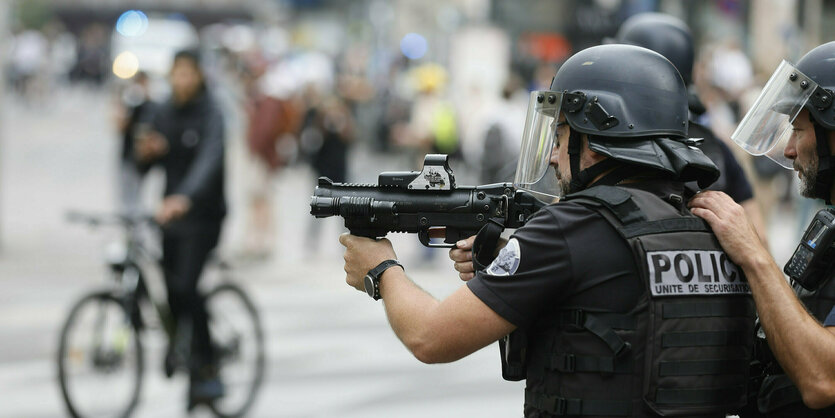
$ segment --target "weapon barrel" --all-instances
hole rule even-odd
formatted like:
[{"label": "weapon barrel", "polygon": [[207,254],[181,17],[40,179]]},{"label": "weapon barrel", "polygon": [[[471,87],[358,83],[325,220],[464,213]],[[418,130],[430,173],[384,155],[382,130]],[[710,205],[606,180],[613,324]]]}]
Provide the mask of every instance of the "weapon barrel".
[{"label": "weapon barrel", "polygon": [[367,196],[343,196],[331,197],[313,196],[310,203],[311,209],[311,214],[317,218],[323,218],[338,215],[344,217],[352,217],[361,216],[390,215],[394,213],[395,203],[388,201],[378,201],[371,197]]}]

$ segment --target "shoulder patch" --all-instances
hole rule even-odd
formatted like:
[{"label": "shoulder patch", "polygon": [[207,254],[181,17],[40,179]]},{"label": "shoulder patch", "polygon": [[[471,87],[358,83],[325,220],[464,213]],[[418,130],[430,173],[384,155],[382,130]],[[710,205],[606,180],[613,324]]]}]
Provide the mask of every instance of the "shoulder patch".
[{"label": "shoulder patch", "polygon": [[490,265],[486,268],[485,272],[494,276],[505,276],[513,274],[516,272],[519,266],[521,258],[521,250],[518,242],[514,237],[508,241],[506,246],[502,248],[497,256]]}]

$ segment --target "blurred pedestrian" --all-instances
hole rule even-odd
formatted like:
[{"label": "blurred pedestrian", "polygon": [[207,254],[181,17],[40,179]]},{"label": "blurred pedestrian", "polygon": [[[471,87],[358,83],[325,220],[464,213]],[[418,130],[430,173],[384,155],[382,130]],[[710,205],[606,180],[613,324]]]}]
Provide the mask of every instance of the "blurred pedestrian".
[{"label": "blurred pedestrian", "polygon": [[[167,174],[163,201],[155,217],[163,227],[163,260],[170,307],[176,320],[176,337],[169,347],[166,359],[166,373],[171,374],[179,361],[185,358],[181,350],[189,352],[190,387],[188,401],[189,409],[200,403],[208,403],[224,396],[224,387],[218,374],[217,359],[211,343],[204,301],[197,291],[198,280],[210,253],[218,243],[222,221],[226,213],[224,189],[224,117],[208,92],[198,52],[187,50],[176,53],[170,75],[171,99],[162,105],[152,118],[150,131],[136,139],[136,156],[144,164],[160,164]],[[191,341],[190,347],[183,347],[186,341]]]},{"label": "blurred pedestrian", "polygon": [[257,258],[267,257],[272,253],[276,234],[273,213],[274,179],[279,171],[288,163],[289,157],[280,151],[279,141],[295,141],[301,120],[301,112],[292,96],[293,90],[286,85],[293,82],[287,79],[289,75],[276,70],[270,71],[266,69],[266,63],[258,60],[250,59],[246,69],[245,82],[248,98],[247,105],[248,123],[247,140],[249,177],[248,182],[248,208],[244,249],[244,255]]},{"label": "blurred pedestrian", "polygon": [[122,211],[128,213],[141,213],[141,184],[144,172],[139,169],[134,158],[135,137],[144,135],[151,128],[149,123],[153,115],[155,105],[149,96],[149,76],[144,71],[140,71],[131,79],[130,84],[124,88],[120,97],[116,124],[122,138],[119,169],[119,202]]},{"label": "blurred pedestrian", "polygon": [[102,84],[105,79],[109,65],[109,60],[107,50],[107,33],[102,25],[96,23],[85,27],[81,34],[80,40],[80,44],[77,50],[77,55],[76,62],[70,74],[70,80],[75,81],[90,82],[97,86]]},{"label": "blurred pedestrian", "polygon": [[514,175],[525,124],[525,108],[528,98],[527,90],[523,86],[523,80],[516,74],[511,74],[503,87],[501,99],[490,109],[486,123],[486,132],[482,135],[484,139],[483,146],[478,147],[481,154],[480,174],[481,184],[501,182],[512,182]]},{"label": "blurred pedestrian", "polygon": [[[335,95],[327,95],[320,92],[318,88],[308,84],[305,95],[309,105],[304,117],[300,139],[303,148],[310,159],[310,163],[315,173],[315,177],[327,177],[336,182],[345,182],[347,178],[347,157],[349,146],[354,140],[354,120],[349,108],[343,99]],[[318,244],[319,224],[315,219],[311,218],[306,236],[306,245],[309,250],[314,250]]]},{"label": "blurred pedestrian", "polygon": [[24,99],[31,100],[42,94],[42,86],[47,66],[48,46],[47,40],[38,30],[30,29],[17,34],[13,40],[10,56],[10,70],[15,89]]},{"label": "blurred pedestrian", "polygon": [[312,167],[316,173],[316,177],[325,176],[336,182],[344,182],[347,177],[347,154],[349,146],[354,141],[354,120],[349,108],[343,99],[337,96],[324,94],[311,85],[307,88],[308,108],[304,116],[302,128],[302,139],[305,149],[310,155]]}]

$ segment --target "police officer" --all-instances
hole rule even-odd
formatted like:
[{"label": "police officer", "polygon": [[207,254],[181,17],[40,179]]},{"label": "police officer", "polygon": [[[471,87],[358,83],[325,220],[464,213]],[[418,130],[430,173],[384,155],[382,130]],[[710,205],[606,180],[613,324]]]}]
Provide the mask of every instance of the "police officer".
[{"label": "police officer", "polygon": [[636,14],[629,18],[621,25],[615,38],[615,42],[640,46],[656,51],[669,60],[679,71],[688,87],[689,97],[690,120],[688,133],[690,138],[703,138],[699,148],[720,168],[720,176],[708,189],[723,191],[743,207],[757,230],[760,237],[767,245],[766,232],[758,205],[754,199],[753,190],[742,168],[725,142],[721,140],[707,127],[694,121],[707,111],[692,86],[692,72],[695,54],[692,36],[689,28],[686,23],[675,17],[666,14],[649,12]]},{"label": "police officer", "polygon": [[[565,195],[560,202],[543,208],[513,234],[492,263],[474,272],[470,238],[449,253],[466,284],[440,302],[409,280],[388,241],[341,235],[348,284],[383,300],[391,328],[419,360],[427,363],[452,362],[502,338],[503,377],[514,380],[527,379],[524,413],[527,417],[576,416],[617,416],[650,417],[666,415],[724,417],[724,412],[743,404],[754,309],[748,289],[736,267],[725,257],[705,223],[690,215],[683,200],[684,181],[697,181],[704,187],[718,177],[717,169],[699,150],[687,145],[687,98],[685,84],[674,67],[659,54],[644,48],[626,45],[603,45],[580,51],[562,65],[548,91],[532,91],[515,184],[541,196]],[[562,190],[544,188],[558,183]]]},{"label": "police officer", "polygon": [[[741,208],[726,195],[718,192],[705,192],[696,196],[690,203],[694,214],[703,218],[711,225],[727,254],[744,270],[750,284],[767,341],[782,370],[767,377],[760,391],[758,404],[760,411],[770,417],[835,417],[835,407],[813,411],[835,404],[835,282],[832,278],[834,257],[830,254],[820,258],[819,272],[806,283],[794,282],[792,288],[764,246],[759,243]],[[809,52],[794,66],[784,61],[777,69],[756,103],[732,136],[734,141],[754,155],[765,155],[787,168],[797,170],[803,196],[825,200],[830,205],[835,197],[835,108],[832,104],[835,87],[835,41],[818,46]],[[812,243],[818,234],[804,237],[804,242]]]}]

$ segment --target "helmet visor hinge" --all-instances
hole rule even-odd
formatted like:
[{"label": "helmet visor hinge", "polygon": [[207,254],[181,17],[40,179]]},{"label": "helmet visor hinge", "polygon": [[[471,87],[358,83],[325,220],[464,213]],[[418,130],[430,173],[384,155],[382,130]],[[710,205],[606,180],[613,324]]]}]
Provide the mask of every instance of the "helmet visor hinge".
[{"label": "helmet visor hinge", "polygon": [[580,91],[569,93],[567,91],[563,93],[563,100],[562,104],[561,109],[567,112],[572,113],[576,112],[582,109],[584,104],[585,104],[586,98],[584,93]]},{"label": "helmet visor hinge", "polygon": [[818,85],[810,98],[812,104],[816,109],[820,110],[824,110],[828,108],[832,105],[833,97],[833,92]]},{"label": "helmet visor hinge", "polygon": [[592,101],[586,108],[585,113],[587,117],[599,131],[603,131],[618,125],[619,123],[618,119],[607,112],[595,97]]}]

